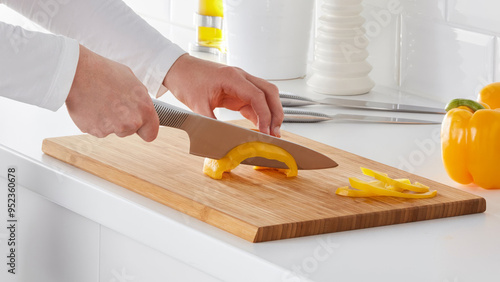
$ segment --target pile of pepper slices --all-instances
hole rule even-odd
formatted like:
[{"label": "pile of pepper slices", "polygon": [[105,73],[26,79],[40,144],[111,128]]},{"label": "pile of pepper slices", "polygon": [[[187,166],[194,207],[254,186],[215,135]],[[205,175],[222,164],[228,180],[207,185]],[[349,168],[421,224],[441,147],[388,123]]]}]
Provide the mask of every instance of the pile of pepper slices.
[{"label": "pile of pepper slices", "polygon": [[363,197],[384,196],[388,196],[404,198],[429,198],[433,197],[437,194],[436,190],[430,190],[429,187],[417,182],[413,183],[413,185],[409,179],[392,179],[387,174],[361,167],[362,173],[376,179],[372,181],[364,181],[354,177],[349,177],[349,183],[351,187],[346,186],[338,188],[335,193],[338,195],[352,197]]}]

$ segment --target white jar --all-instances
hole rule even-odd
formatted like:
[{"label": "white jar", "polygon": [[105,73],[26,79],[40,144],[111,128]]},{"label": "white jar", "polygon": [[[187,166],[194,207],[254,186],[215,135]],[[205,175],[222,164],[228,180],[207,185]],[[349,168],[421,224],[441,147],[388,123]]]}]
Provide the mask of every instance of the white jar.
[{"label": "white jar", "polygon": [[311,67],[312,74],[308,77],[307,84],[315,91],[323,94],[340,95],[353,95],[367,93],[374,87],[374,82],[370,79],[369,74],[372,69],[371,65],[366,61],[368,54],[366,49],[368,43],[363,26],[365,19],[359,14],[363,11],[362,0],[324,0],[321,9],[321,15],[318,21],[319,26],[315,40],[314,62]]},{"label": "white jar", "polygon": [[275,80],[300,78],[306,76],[307,66],[307,57],[312,27],[314,0],[224,0],[224,12],[227,47],[227,64],[239,67],[253,75],[266,79]]}]

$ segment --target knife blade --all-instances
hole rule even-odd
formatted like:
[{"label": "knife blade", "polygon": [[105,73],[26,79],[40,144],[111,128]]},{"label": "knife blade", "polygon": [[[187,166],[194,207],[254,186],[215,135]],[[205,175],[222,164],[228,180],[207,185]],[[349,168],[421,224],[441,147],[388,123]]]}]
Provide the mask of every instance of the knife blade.
[{"label": "knife blade", "polygon": [[367,101],[348,99],[334,97],[321,99],[322,100],[314,100],[309,98],[282,92],[280,92],[280,99],[283,107],[295,107],[313,105],[330,105],[340,107],[363,109],[385,111],[402,112],[423,113],[446,114],[444,108],[429,107],[387,102]]},{"label": "knife blade", "polygon": [[379,123],[406,124],[439,124],[442,122],[438,121],[424,120],[395,117],[373,116],[366,115],[346,114],[339,114],[329,115],[322,113],[310,111],[292,110],[288,109],[284,109],[285,118],[283,122],[294,123],[311,123],[335,120],[340,120],[360,122]]},{"label": "knife blade", "polygon": [[[298,169],[316,169],[337,167],[337,163],[325,155],[301,145],[242,127],[207,117],[182,109],[161,101],[153,99],[153,103],[160,120],[160,125],[184,130],[189,135],[190,149],[189,153],[195,155],[215,159],[220,159],[226,155],[231,149],[239,145],[247,142],[258,141],[276,145],[284,149],[293,156],[297,164]],[[258,157],[245,159],[242,164],[254,165],[278,168],[287,168],[284,163],[274,160]]]}]

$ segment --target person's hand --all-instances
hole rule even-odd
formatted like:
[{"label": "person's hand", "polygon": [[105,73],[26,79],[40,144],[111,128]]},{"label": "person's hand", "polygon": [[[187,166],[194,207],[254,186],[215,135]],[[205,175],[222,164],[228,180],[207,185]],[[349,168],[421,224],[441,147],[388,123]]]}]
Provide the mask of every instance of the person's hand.
[{"label": "person's hand", "polygon": [[66,105],[71,118],[81,131],[99,137],[104,137],[112,133],[122,137],[136,133],[146,141],[152,141],[157,137],[159,129],[159,120],[150,97],[146,88],[135,76],[131,70],[126,66],[105,58],[94,53],[80,45],[80,57],[72,86],[66,101]]},{"label": "person's hand", "polygon": [[168,72],[163,82],[164,86],[172,92],[176,98],[195,112],[210,117],[215,118],[213,110],[218,107],[224,107],[231,110],[238,111],[257,126],[260,132],[280,137],[280,128],[284,117],[277,87],[263,79],[253,76],[238,68],[223,65],[199,59],[185,54],[178,59]]}]

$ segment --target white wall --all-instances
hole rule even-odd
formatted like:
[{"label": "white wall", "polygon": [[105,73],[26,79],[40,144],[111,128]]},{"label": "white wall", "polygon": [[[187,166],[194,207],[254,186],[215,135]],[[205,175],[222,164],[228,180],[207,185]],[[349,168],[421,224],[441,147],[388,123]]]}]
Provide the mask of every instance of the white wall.
[{"label": "white wall", "polygon": [[[369,60],[374,68],[371,75],[378,85],[388,86],[446,102],[450,99],[458,96],[467,97],[475,97],[476,93],[487,83],[500,80],[498,58],[500,53],[498,39],[500,32],[500,17],[496,16],[500,8],[500,1],[496,0],[364,0],[367,33],[371,42],[369,47],[370,55]],[[196,34],[193,22],[193,14],[197,6],[198,0],[124,0],[129,5],[165,35],[186,49],[189,43],[195,40]],[[6,13],[4,7],[0,7],[0,18],[5,18]],[[321,0],[317,0],[318,7]]]},{"label": "white wall", "polygon": [[[374,67],[372,74],[377,83],[435,98],[445,102],[458,96],[475,98],[476,93],[486,84],[499,79],[497,58],[498,54],[497,37],[500,33],[500,18],[495,15],[500,6],[500,2],[493,0],[366,0],[365,18],[374,26],[383,26],[380,32],[371,32],[375,35],[371,38],[370,53],[370,61]],[[389,5],[399,5],[401,13],[388,13]],[[384,17],[390,14],[390,20],[386,21]]]}]

